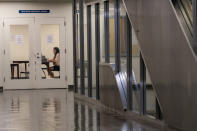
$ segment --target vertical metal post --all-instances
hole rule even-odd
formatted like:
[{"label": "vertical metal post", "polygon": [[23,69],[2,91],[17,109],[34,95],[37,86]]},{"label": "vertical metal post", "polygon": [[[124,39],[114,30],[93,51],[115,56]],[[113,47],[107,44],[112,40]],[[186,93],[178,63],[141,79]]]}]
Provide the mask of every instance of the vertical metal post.
[{"label": "vertical metal post", "polygon": [[131,110],[132,110],[133,98],[132,99],[133,94],[132,85],[132,29],[130,21],[128,15],[127,16],[127,97],[128,101],[127,99],[128,109]]},{"label": "vertical metal post", "polygon": [[96,131],[100,131],[101,123],[101,119],[100,114],[101,116],[100,112],[97,112],[96,115],[96,121],[97,119],[96,124],[96,129],[97,127]]},{"label": "vertical metal post", "polygon": [[105,61],[106,63],[110,63],[110,45],[109,41],[110,43],[109,39],[110,35],[109,34],[109,1],[104,1],[104,26],[105,32],[104,30],[105,34]]},{"label": "vertical metal post", "polygon": [[91,5],[88,5],[87,8],[87,46],[88,44],[87,48],[88,47],[87,51],[88,57],[88,96],[91,97],[92,97],[92,31],[91,24],[92,26],[91,21]]},{"label": "vertical metal post", "polygon": [[77,44],[76,39],[77,39],[76,34],[76,0],[73,0],[72,7],[73,12],[72,10],[73,16],[73,76],[74,80],[73,78],[74,81],[75,93],[79,92],[78,91],[77,75],[77,63],[76,50],[77,46],[75,45]]},{"label": "vertical metal post", "polygon": [[85,131],[86,129],[86,115],[85,112],[86,114],[86,109],[85,105],[81,105],[81,131]]},{"label": "vertical metal post", "polygon": [[85,95],[85,83],[84,78],[85,74],[84,65],[84,13],[83,8],[84,10],[83,6],[84,6],[83,0],[79,0],[79,4],[80,16],[80,78],[81,94],[84,95]]},{"label": "vertical metal post", "polygon": [[120,70],[121,67],[120,66],[120,12],[119,7],[120,5],[119,0],[114,0],[114,8],[115,24],[115,68],[116,66],[115,71],[116,73],[120,72],[121,68]]},{"label": "vertical metal post", "polygon": [[194,51],[197,52],[197,1],[196,0],[192,0],[193,14],[193,33],[194,31],[193,35],[194,37],[193,40],[194,38],[193,43]]},{"label": "vertical metal post", "polygon": [[94,121],[93,110],[90,108],[88,108],[88,125],[89,131],[93,131],[94,129],[93,130],[94,125],[92,124],[94,124],[93,119]]},{"label": "vertical metal post", "polygon": [[78,104],[76,103],[74,103],[74,114],[75,118],[74,116],[74,122],[75,126],[74,131],[78,131],[79,123],[79,111],[78,113],[79,109]]},{"label": "vertical metal post", "polygon": [[146,114],[146,69],[143,58],[141,52],[140,55],[140,112],[142,115]]},{"label": "vertical metal post", "polygon": [[96,56],[96,97],[99,101],[100,98],[99,89],[99,71],[100,55],[100,5],[101,4],[97,3],[95,5],[95,40],[96,46],[95,50]]}]

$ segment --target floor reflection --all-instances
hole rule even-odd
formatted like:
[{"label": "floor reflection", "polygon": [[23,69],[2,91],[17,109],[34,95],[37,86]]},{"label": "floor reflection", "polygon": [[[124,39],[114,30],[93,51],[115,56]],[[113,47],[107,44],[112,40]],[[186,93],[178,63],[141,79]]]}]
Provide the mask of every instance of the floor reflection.
[{"label": "floor reflection", "polygon": [[100,112],[97,110],[79,101],[74,100],[73,93],[66,90],[18,90],[16,91],[6,91],[0,95],[0,131],[8,131],[12,130],[17,131],[156,131],[158,130],[149,127],[143,126],[139,124],[134,122],[130,123],[125,120],[120,118],[116,116],[112,116],[104,112]]}]

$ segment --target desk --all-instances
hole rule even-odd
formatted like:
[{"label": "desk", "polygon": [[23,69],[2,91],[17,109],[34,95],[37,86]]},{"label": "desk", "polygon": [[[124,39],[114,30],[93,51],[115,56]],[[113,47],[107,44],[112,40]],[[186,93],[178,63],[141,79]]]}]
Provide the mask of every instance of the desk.
[{"label": "desk", "polygon": [[[44,77],[41,78],[46,79],[46,75],[44,71],[45,70],[47,70],[47,72],[50,67],[50,62],[46,61],[41,63],[43,64],[41,65],[45,65],[47,67],[43,68],[44,67],[41,68],[44,74]],[[60,76],[56,77],[59,78],[60,78]],[[56,78],[55,76],[54,78]]]},{"label": "desk", "polygon": [[46,61],[41,63],[43,64],[41,65],[45,65],[47,68],[48,70],[50,63],[51,62]]},{"label": "desk", "polygon": [[25,72],[25,77],[27,77],[27,72],[28,74],[27,68],[27,64],[29,64],[29,61],[25,60],[17,60],[12,62],[14,63],[12,64],[24,64],[25,66],[25,70],[24,74]]},{"label": "desk", "polygon": [[41,63],[43,64],[41,65],[45,65],[47,67],[45,68],[41,68],[44,74],[43,80],[44,79],[46,79],[46,75],[44,71],[44,70],[48,70],[50,66],[50,62],[46,61]]},{"label": "desk", "polygon": [[19,79],[19,64],[10,64],[11,68],[11,79],[15,79],[14,75],[15,69],[16,66],[17,70],[17,79]]},{"label": "desk", "polygon": [[27,72],[27,64],[30,62],[26,60],[22,61],[13,61],[14,64],[25,64],[25,72]]}]

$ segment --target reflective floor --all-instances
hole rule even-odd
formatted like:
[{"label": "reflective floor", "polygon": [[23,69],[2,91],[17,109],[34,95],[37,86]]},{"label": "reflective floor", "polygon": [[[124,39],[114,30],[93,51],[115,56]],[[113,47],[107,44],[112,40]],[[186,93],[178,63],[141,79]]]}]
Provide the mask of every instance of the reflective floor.
[{"label": "reflective floor", "polygon": [[116,116],[112,116],[104,112],[101,112],[92,107],[88,106],[88,105],[75,100],[72,92],[67,90],[24,90],[8,91],[4,91],[0,96],[0,131],[158,131],[160,130],[145,126],[135,122],[128,122],[122,118]]}]

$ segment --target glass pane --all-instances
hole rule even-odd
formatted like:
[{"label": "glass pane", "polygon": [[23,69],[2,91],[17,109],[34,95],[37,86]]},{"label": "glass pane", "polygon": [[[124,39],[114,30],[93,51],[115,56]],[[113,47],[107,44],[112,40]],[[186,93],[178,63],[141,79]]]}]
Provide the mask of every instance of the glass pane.
[{"label": "glass pane", "polygon": [[80,16],[79,12],[80,14],[79,7],[79,0],[76,0],[76,9],[77,11],[75,16],[76,18],[76,59],[77,73],[77,85],[76,85],[78,89],[78,93],[80,93],[80,86],[81,88],[80,84],[81,86],[80,81],[80,29],[79,14]]},{"label": "glass pane", "polygon": [[88,55],[87,48],[88,50],[87,35],[87,18],[86,20],[87,16],[86,17],[87,13],[87,8],[84,8],[84,64],[85,78],[85,95],[89,96],[88,95]]},{"label": "glass pane", "polygon": [[155,92],[154,92],[152,84],[148,70],[147,69],[146,76],[147,83],[146,88],[147,86],[146,91],[146,98],[147,108],[146,106],[147,109],[146,110],[147,114],[152,116],[156,116],[156,99]]},{"label": "glass pane", "polygon": [[126,50],[127,52],[126,48],[127,40],[126,42],[127,38],[127,36],[126,32],[127,34],[127,29],[126,24],[127,26],[127,21],[126,12],[122,1],[120,1],[120,50],[121,66],[121,70],[122,72],[126,72],[127,70],[126,66],[127,68]]},{"label": "glass pane", "polygon": [[140,84],[140,52],[138,44],[137,38],[134,32],[134,30],[132,30],[133,34],[132,32],[133,35],[132,40],[132,64],[133,70],[132,74],[133,78],[133,83],[132,81],[133,85],[133,109],[135,112],[139,112],[140,110],[140,86],[139,88]]},{"label": "glass pane", "polygon": [[51,78],[55,79],[59,79],[60,77],[60,51],[59,47],[60,39],[60,28],[58,24],[45,24],[41,25],[41,45],[42,63],[41,67],[42,71],[41,77],[44,79],[51,79]]},{"label": "glass pane", "polygon": [[100,5],[100,62],[103,62],[101,63],[105,62],[105,35],[104,30],[105,32],[104,27],[104,2],[101,2]]},{"label": "glass pane", "polygon": [[110,61],[111,63],[115,63],[115,32],[114,17],[114,0],[113,0],[108,1],[110,2],[109,9],[109,29],[110,35],[109,33],[110,37],[109,35],[110,38],[109,40],[110,42]]},{"label": "glass pane", "polygon": [[11,75],[11,79],[29,79],[29,26],[27,25],[10,25],[10,32],[11,36],[10,47],[10,59]]},{"label": "glass pane", "polygon": [[91,31],[92,35],[92,89],[93,87],[92,92],[93,98],[96,98],[96,56],[95,52],[96,48],[94,47],[96,47],[95,42],[95,6],[92,6],[91,10],[92,14],[92,18],[91,16],[92,22],[92,33]]},{"label": "glass pane", "polygon": [[[77,32],[76,30],[77,34],[76,33],[77,37],[76,35],[77,39],[76,47],[77,49],[76,50],[76,55],[77,59],[76,57],[77,61],[76,59],[77,63],[77,85],[78,83],[77,87],[80,88],[80,39],[79,35],[80,37],[80,32],[79,27],[80,27],[79,23],[80,25],[79,20],[79,14],[78,12],[76,16],[76,20],[77,24],[76,22],[77,28],[76,27]],[[79,88],[78,91],[80,90]]]}]

